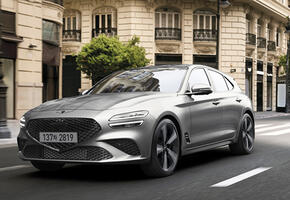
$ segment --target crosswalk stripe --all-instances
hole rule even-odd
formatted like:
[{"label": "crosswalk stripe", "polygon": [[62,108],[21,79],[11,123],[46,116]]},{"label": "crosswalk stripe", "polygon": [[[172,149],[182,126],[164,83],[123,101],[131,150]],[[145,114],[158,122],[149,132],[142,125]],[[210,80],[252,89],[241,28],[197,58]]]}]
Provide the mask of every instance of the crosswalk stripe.
[{"label": "crosswalk stripe", "polygon": [[256,175],[265,171],[271,169],[271,167],[260,167],[258,168],[257,168],[247,172],[234,177],[218,183],[211,186],[212,187],[227,187],[239,182]]},{"label": "crosswalk stripe", "polygon": [[271,130],[280,129],[281,128],[290,127],[290,124],[282,124],[284,125],[275,126],[264,128],[259,128],[255,130],[257,132],[255,133],[267,132]]},{"label": "crosswalk stripe", "polygon": [[258,135],[265,136],[276,136],[280,135],[289,134],[290,133],[290,129],[283,129],[285,130],[280,130],[272,132],[261,134]]},{"label": "crosswalk stripe", "polygon": [[259,125],[255,125],[255,128],[260,128],[268,126],[272,126],[272,124],[261,124]]}]

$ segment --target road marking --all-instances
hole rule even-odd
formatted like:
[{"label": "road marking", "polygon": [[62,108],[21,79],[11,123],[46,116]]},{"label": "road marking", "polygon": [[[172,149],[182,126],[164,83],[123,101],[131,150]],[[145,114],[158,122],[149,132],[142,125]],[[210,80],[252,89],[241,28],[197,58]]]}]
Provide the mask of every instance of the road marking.
[{"label": "road marking", "polygon": [[280,135],[289,134],[290,133],[290,129],[283,129],[285,130],[280,130],[271,132],[269,133],[260,134],[258,135],[265,136],[276,136]]},{"label": "road marking", "polygon": [[0,172],[4,172],[7,171],[20,169],[25,168],[32,167],[29,165],[18,165],[9,167],[0,168]]},{"label": "road marking", "polygon": [[275,126],[264,128],[256,129],[256,131],[255,129],[256,133],[267,132],[270,130],[278,129],[288,127],[290,127],[290,124],[282,124],[284,125]]},{"label": "road marking", "polygon": [[255,128],[260,128],[268,126],[271,126],[273,124],[261,124],[259,125],[255,125]]},{"label": "road marking", "polygon": [[271,169],[271,167],[260,167],[258,168],[257,168],[253,170],[247,172],[234,177],[218,183],[211,186],[212,187],[227,187],[232,185],[236,183],[244,180],[251,177],[263,172],[267,170]]}]

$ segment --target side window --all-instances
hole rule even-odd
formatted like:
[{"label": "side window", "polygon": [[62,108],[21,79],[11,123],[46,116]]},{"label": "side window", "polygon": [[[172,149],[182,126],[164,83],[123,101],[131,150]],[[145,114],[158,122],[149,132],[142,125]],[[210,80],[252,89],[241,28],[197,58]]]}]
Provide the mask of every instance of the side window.
[{"label": "side window", "polygon": [[224,78],[225,80],[229,90],[232,90],[234,87],[232,83],[225,77]]},{"label": "side window", "polygon": [[196,84],[204,84],[210,86],[208,78],[204,70],[202,69],[194,69],[191,73],[191,75],[190,75],[188,83],[189,83],[189,87],[191,87]]},{"label": "side window", "polygon": [[220,74],[216,72],[209,70],[209,73],[212,80],[215,88],[216,90],[216,92],[221,92],[228,91],[228,87],[227,86],[224,78],[223,75]]}]

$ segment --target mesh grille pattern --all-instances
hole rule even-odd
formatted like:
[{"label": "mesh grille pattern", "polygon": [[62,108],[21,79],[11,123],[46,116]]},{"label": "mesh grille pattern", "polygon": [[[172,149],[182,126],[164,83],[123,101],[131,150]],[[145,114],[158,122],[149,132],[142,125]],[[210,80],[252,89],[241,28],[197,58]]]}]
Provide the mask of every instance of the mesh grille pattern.
[{"label": "mesh grille pattern", "polygon": [[135,142],[129,139],[115,139],[117,140],[112,140],[106,141],[107,143],[124,152],[130,155],[140,155],[140,152],[138,147]]},{"label": "mesh grille pattern", "polygon": [[[77,132],[78,134],[78,143],[79,143],[83,142],[97,134],[101,129],[99,125],[96,121],[92,119],[82,118],[53,118],[51,119],[34,119],[29,121],[28,124],[27,129],[30,135],[34,138],[39,141],[39,133],[42,132]],[[52,147],[61,150],[59,151],[64,151],[70,149],[76,144],[72,143],[43,143],[45,144]]]},{"label": "mesh grille pattern", "polygon": [[65,152],[58,152],[42,146],[32,145],[30,146],[26,146],[23,152],[24,156],[28,158],[48,159],[65,160],[80,160],[95,161],[106,160],[112,158],[112,155],[106,150],[100,147],[81,147],[75,148]]}]

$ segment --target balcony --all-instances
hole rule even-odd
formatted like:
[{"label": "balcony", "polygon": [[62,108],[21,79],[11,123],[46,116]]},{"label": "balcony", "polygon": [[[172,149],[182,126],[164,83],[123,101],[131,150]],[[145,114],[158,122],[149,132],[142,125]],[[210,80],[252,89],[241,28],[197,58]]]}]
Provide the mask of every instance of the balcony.
[{"label": "balcony", "polygon": [[155,28],[155,40],[181,40],[181,29],[175,28]]},{"label": "balcony", "polygon": [[97,29],[93,29],[92,32],[92,37],[97,37],[101,34],[104,34],[108,36],[116,36],[117,34],[117,28],[99,28]]},{"label": "balcony", "polygon": [[257,46],[258,48],[262,48],[265,49],[266,47],[266,39],[262,37],[258,37],[257,40]]},{"label": "balcony", "polygon": [[58,4],[62,6],[63,6],[63,0],[45,0],[47,1]]},{"label": "balcony", "polygon": [[81,30],[64,30],[63,33],[63,42],[72,42],[70,41],[80,42],[81,40]]},{"label": "balcony", "polygon": [[217,37],[217,32],[216,30],[206,29],[194,29],[193,32],[193,41],[216,41]]},{"label": "balcony", "polygon": [[267,50],[270,51],[276,51],[276,43],[273,41],[268,41]]},{"label": "balcony", "polygon": [[256,45],[256,35],[251,33],[247,33],[246,36],[246,44],[252,45]]}]

